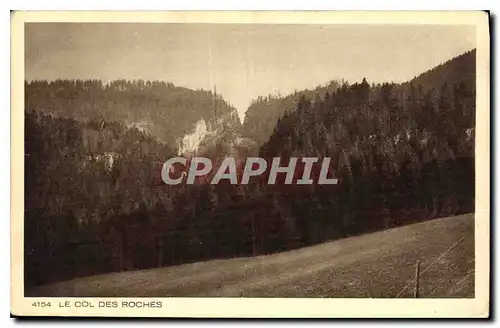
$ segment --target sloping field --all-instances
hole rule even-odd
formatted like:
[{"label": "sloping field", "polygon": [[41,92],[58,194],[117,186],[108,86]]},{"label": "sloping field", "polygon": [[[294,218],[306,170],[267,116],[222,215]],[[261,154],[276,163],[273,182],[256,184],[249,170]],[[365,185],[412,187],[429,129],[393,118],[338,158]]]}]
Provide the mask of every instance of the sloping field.
[{"label": "sloping field", "polygon": [[389,230],[348,238],[301,249],[272,255],[224,260],[216,260],[165,268],[108,274],[83,278],[52,284],[27,291],[26,296],[105,297],[157,297],[180,296],[269,297],[412,297],[414,288],[413,283],[416,261],[419,260],[421,273],[419,293],[420,297],[474,297],[474,214],[468,214],[420,223]]}]

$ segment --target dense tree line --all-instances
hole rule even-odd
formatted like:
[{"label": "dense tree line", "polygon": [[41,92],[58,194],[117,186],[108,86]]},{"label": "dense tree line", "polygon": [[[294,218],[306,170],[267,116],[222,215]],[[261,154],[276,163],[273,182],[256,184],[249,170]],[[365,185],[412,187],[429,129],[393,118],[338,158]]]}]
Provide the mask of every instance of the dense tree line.
[{"label": "dense tree line", "polygon": [[136,128],[176,147],[179,139],[190,132],[194,123],[202,119],[213,124],[222,117],[236,129],[239,128],[240,123],[235,109],[223,100],[221,96],[210,91],[200,90],[192,90],[161,81],[125,80],[117,80],[105,83],[99,80],[58,80],[52,81],[38,80],[25,83],[25,105],[27,111],[35,110],[39,112],[86,122],[89,120],[119,122],[127,126]]},{"label": "dense tree line", "polygon": [[[371,85],[364,80],[352,85],[345,83],[311,97],[302,94],[278,117],[269,137],[260,148],[260,156],[269,159],[279,156],[285,160],[292,156],[331,157],[334,174],[341,182],[337,185],[267,186],[265,177],[253,179],[249,185],[211,184],[168,186],[159,181],[161,164],[178,151],[137,128],[117,122],[95,119],[84,122],[46,111],[27,111],[25,128],[25,281],[28,286],[100,273],[157,267],[218,258],[267,254],[367,232],[474,210],[474,134],[475,90],[463,82],[446,84],[428,90],[411,82],[406,89],[394,84]],[[219,144],[210,157],[223,157],[226,153],[225,144]],[[58,104],[60,98],[37,95],[35,99],[51,99]],[[26,103],[37,109],[34,99]]]},{"label": "dense tree line", "polygon": [[[263,248],[274,249],[280,244],[280,223],[265,219],[272,206],[264,199],[262,213],[254,209],[256,196],[248,195],[248,186],[212,185],[168,186],[160,180],[161,168],[165,160],[177,155],[176,151],[135,128],[129,128],[119,123],[102,121],[91,121],[87,123],[31,111],[25,115],[25,276],[27,286],[101,273],[163,266],[219,257],[228,257],[253,254],[256,249],[252,243],[261,229],[260,242]],[[214,158],[225,153],[225,145],[220,145]],[[258,215],[261,224],[258,228],[254,215]]]},{"label": "dense tree line", "polygon": [[342,85],[333,96],[329,94],[312,102],[304,97],[300,100],[296,110],[285,114],[279,121],[268,142],[261,147],[261,156],[265,158],[299,156],[332,157],[332,167],[342,182],[337,186],[313,186],[308,190],[301,189],[295,193],[288,192],[285,197],[280,198],[279,206],[289,213],[290,227],[299,227],[295,232],[302,245],[306,245],[334,237],[339,237],[392,227],[420,220],[466,212],[474,210],[474,93],[461,84],[450,87],[446,84],[438,91],[421,92],[421,88],[411,85],[411,93],[401,99],[394,85],[389,84],[373,87],[364,82],[350,86]]}]

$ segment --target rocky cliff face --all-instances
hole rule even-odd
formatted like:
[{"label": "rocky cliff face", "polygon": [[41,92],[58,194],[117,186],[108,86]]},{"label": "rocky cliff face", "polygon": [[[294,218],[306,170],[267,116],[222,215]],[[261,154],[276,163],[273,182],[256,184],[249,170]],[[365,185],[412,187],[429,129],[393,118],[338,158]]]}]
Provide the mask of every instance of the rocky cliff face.
[{"label": "rocky cliff face", "polygon": [[204,119],[197,121],[191,132],[179,139],[179,149],[178,154],[186,157],[201,156],[212,158],[221,158],[231,156],[240,159],[257,155],[258,151],[256,143],[252,138],[241,137],[241,124],[235,111],[208,122]]}]

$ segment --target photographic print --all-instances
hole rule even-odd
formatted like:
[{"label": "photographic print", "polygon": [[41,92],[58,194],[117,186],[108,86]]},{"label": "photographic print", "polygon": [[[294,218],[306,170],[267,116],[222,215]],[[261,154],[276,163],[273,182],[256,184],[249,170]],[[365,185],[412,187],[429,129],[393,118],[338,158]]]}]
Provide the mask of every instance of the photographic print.
[{"label": "photographic print", "polygon": [[197,317],[413,317],[423,316],[480,317],[489,316],[489,27],[487,12],[255,12],[59,13],[15,12],[12,16],[12,239],[12,291],[14,315]]}]

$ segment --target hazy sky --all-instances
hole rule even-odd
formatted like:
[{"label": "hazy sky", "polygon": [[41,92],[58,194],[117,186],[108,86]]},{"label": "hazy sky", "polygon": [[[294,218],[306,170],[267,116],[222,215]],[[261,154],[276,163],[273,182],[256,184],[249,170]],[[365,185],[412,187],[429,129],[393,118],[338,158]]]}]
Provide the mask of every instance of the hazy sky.
[{"label": "hazy sky", "polygon": [[26,25],[26,79],[95,78],[104,80],[141,78],[147,80],[164,80],[178,85],[196,89],[212,89],[215,83],[218,92],[237,109],[241,117],[252,99],[278,91],[284,94],[325,83],[333,79],[342,78],[354,83],[365,77],[371,82],[395,81],[403,82],[451,58],[475,47],[475,30],[473,26],[408,25],[403,26],[363,25],[259,25],[216,24],[84,23],[38,23]]}]

